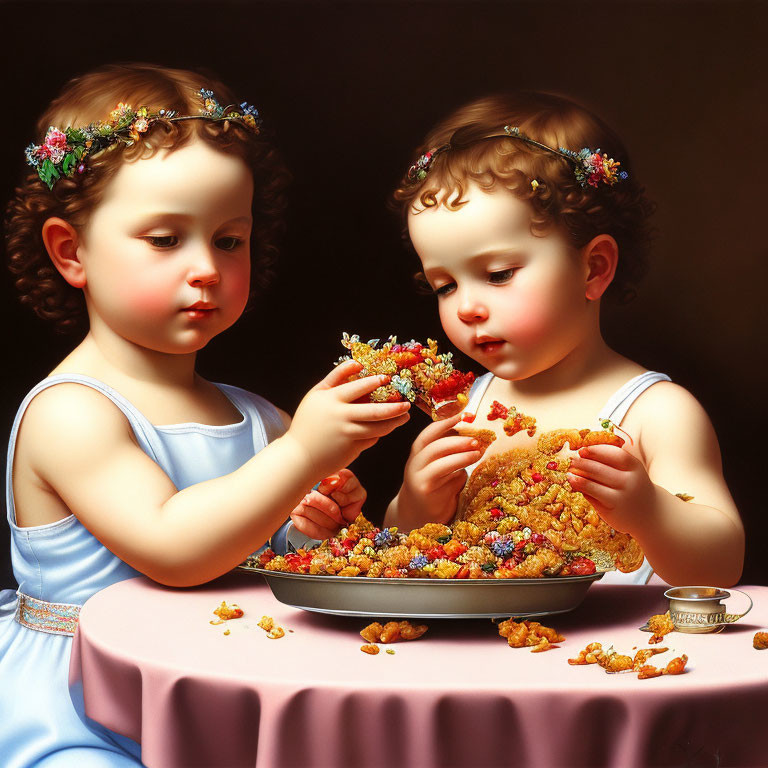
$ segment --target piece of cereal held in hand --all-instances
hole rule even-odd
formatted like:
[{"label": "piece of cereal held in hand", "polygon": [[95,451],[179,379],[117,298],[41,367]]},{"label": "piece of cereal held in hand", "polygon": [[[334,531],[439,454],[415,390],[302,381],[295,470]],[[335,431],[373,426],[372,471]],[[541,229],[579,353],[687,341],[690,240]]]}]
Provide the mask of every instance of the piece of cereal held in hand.
[{"label": "piece of cereal held in hand", "polygon": [[374,390],[368,398],[373,402],[392,402],[409,401],[427,413],[434,420],[446,418],[459,413],[467,404],[469,391],[474,380],[474,374],[461,372],[453,367],[451,352],[439,354],[437,342],[429,338],[425,345],[413,340],[399,344],[393,335],[383,344],[379,346],[379,338],[363,343],[358,335],[350,335],[344,332],[341,344],[350,351],[350,355],[341,358],[339,362],[352,359],[364,366],[352,379],[376,374],[390,376],[390,381]]}]

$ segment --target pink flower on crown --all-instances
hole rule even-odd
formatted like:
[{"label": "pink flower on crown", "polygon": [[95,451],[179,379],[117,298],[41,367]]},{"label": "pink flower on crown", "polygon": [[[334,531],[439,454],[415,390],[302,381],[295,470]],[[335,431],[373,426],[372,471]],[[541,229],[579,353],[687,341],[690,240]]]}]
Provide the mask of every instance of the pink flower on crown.
[{"label": "pink flower on crown", "polygon": [[65,154],[65,150],[60,147],[50,147],[49,149],[51,161],[55,164],[61,163],[63,159]]},{"label": "pink flower on crown", "polygon": [[45,138],[45,145],[51,149],[56,148],[63,150],[67,148],[67,139],[65,133],[52,126],[49,128]]}]

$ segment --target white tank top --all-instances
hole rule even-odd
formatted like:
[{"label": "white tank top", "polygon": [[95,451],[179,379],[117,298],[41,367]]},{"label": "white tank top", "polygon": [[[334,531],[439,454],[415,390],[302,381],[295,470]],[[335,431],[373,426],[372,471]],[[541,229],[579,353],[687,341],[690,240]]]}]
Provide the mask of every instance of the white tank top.
[{"label": "white tank top", "polygon": [[[624,417],[632,404],[647,388],[660,381],[672,381],[666,374],[650,371],[646,371],[628,381],[612,395],[598,413],[598,421],[609,419],[613,424],[620,426]],[[646,584],[653,574],[653,570],[645,557],[642,566],[636,571],[624,574],[618,570],[606,573],[600,581],[604,584]],[[490,371],[475,381],[469,395],[469,400],[464,413],[476,414],[480,404],[494,376]],[[466,468],[469,475],[481,461]]]}]

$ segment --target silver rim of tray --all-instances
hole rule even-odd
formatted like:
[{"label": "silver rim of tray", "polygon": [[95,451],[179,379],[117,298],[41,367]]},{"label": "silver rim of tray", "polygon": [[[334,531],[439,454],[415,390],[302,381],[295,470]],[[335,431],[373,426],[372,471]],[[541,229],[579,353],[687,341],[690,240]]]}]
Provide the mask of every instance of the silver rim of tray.
[{"label": "silver rim of tray", "polygon": [[288,573],[241,565],[238,569],[263,576],[279,601],[302,610],[344,616],[358,616],[390,618],[496,618],[512,616],[542,616],[570,611],[581,603],[592,583],[602,578],[603,572],[582,576],[552,577],[533,579],[456,579],[347,577]]}]

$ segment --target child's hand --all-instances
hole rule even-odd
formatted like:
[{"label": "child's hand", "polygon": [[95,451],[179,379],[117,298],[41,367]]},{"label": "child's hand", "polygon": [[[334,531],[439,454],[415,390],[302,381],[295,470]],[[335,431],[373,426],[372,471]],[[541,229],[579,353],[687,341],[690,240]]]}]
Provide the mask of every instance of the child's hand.
[{"label": "child's hand", "polygon": [[386,403],[357,402],[388,381],[388,376],[370,376],[347,383],[348,377],[358,372],[363,367],[353,360],[336,367],[304,397],[284,438],[292,439],[300,448],[317,476],[325,476],[340,466],[347,466],[364,450],[375,444],[379,438],[389,433],[409,419],[410,402]]},{"label": "child's hand", "polygon": [[343,469],[322,481],[317,489],[311,491],[290,514],[294,526],[302,533],[315,539],[324,540],[336,534],[339,528],[347,525],[356,519],[368,494],[354,474],[349,469]]},{"label": "child's hand", "polygon": [[452,430],[461,419],[461,414],[432,423],[424,429],[414,442],[404,472],[404,480],[397,498],[397,510],[398,524],[405,529],[409,525],[417,527],[429,522],[449,523],[455,515],[459,495],[467,480],[465,468],[479,460],[483,452],[477,449],[479,440],[459,435]]},{"label": "child's hand", "polygon": [[578,456],[573,458],[567,478],[573,489],[582,493],[604,521],[617,530],[631,534],[643,525],[655,508],[655,487],[641,461],[623,448],[609,445],[595,445],[578,450]]}]

